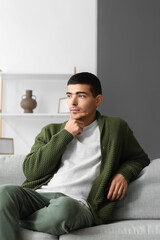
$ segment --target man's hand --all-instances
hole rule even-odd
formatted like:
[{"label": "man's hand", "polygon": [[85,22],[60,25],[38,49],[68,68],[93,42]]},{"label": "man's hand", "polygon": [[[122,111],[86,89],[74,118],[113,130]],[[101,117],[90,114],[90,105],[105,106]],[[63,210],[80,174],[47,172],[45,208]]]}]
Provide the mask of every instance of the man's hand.
[{"label": "man's hand", "polygon": [[116,174],[112,179],[108,187],[107,186],[108,193],[107,198],[111,200],[111,201],[116,200],[122,200],[125,194],[126,190],[128,186],[128,182],[126,180],[123,175],[119,174]]},{"label": "man's hand", "polygon": [[82,133],[84,128],[84,123],[81,119],[86,116],[87,116],[88,113],[82,112],[84,113],[78,113],[73,116],[71,115],[69,120],[66,124],[64,129],[71,133],[74,136],[78,135]]}]

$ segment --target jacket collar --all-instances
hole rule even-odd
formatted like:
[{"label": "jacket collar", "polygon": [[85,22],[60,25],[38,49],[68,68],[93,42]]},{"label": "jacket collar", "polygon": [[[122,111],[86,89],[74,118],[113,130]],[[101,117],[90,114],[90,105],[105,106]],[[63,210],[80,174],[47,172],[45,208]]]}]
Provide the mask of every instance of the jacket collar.
[{"label": "jacket collar", "polygon": [[104,119],[102,115],[101,115],[99,111],[96,111],[96,116],[97,122],[99,126],[100,130],[100,133],[102,133],[102,131],[104,123]]}]

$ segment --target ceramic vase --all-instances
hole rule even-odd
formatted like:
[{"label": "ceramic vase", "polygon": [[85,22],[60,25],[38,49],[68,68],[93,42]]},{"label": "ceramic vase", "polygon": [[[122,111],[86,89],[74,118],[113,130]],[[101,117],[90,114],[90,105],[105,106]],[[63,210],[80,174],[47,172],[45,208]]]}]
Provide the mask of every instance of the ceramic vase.
[{"label": "ceramic vase", "polygon": [[20,104],[23,109],[24,109],[24,113],[33,113],[33,109],[36,108],[37,105],[36,98],[33,94],[32,96],[32,90],[26,90],[26,94],[22,96],[22,99]]}]

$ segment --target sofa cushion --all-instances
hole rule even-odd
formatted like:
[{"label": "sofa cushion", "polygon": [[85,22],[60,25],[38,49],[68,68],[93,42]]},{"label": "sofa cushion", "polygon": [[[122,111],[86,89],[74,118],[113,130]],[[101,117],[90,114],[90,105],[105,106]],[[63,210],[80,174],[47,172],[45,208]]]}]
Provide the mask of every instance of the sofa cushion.
[{"label": "sofa cushion", "polygon": [[136,240],[159,240],[160,238],[160,221],[158,220],[129,220],[125,221],[121,221],[104,225],[88,228],[87,228],[72,232],[70,234],[64,235],[60,237],[60,240],[79,240],[83,239],[88,240]]},{"label": "sofa cushion", "polygon": [[0,156],[0,184],[12,184],[21,185],[22,183],[25,179],[25,177],[23,173],[22,166],[24,159],[26,155],[4,155]]},{"label": "sofa cushion", "polygon": [[114,220],[140,219],[159,219],[160,217],[160,205],[159,201],[160,191],[160,159],[156,159],[151,161],[150,165],[143,169],[138,179],[135,180],[129,184],[125,197],[120,201],[118,201],[117,205],[114,212],[113,219]]},{"label": "sofa cushion", "polygon": [[21,235],[20,239],[23,240],[55,240],[59,239],[59,238],[50,234],[39,232],[33,231],[26,229],[21,228]]}]

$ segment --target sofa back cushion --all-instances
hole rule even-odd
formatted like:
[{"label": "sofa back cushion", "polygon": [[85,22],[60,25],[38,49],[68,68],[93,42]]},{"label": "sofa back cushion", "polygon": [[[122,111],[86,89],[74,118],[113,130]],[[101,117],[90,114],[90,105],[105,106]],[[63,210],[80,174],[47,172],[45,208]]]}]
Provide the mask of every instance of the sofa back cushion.
[{"label": "sofa back cushion", "polygon": [[[160,159],[156,159],[151,161],[150,165],[143,169],[143,170],[137,179],[131,182],[129,185],[124,198],[120,201],[118,201],[113,216],[114,221],[120,220],[139,219],[160,219],[160,202],[159,198],[160,194]],[[21,185],[25,179],[22,168],[23,162],[26,155],[4,155],[0,157],[0,184],[12,184]]]},{"label": "sofa back cushion", "polygon": [[25,177],[23,173],[22,166],[24,159],[26,155],[3,155],[1,156],[0,157],[0,185],[3,184],[10,184],[21,185],[22,183],[25,179]]},{"label": "sofa back cushion", "polygon": [[160,159],[156,159],[151,161],[150,165],[143,169],[143,170],[138,178],[130,183],[126,192],[126,194],[124,198],[120,201],[118,201],[117,205],[114,212],[113,219],[114,220],[140,219],[159,219],[160,217],[160,163]]}]

